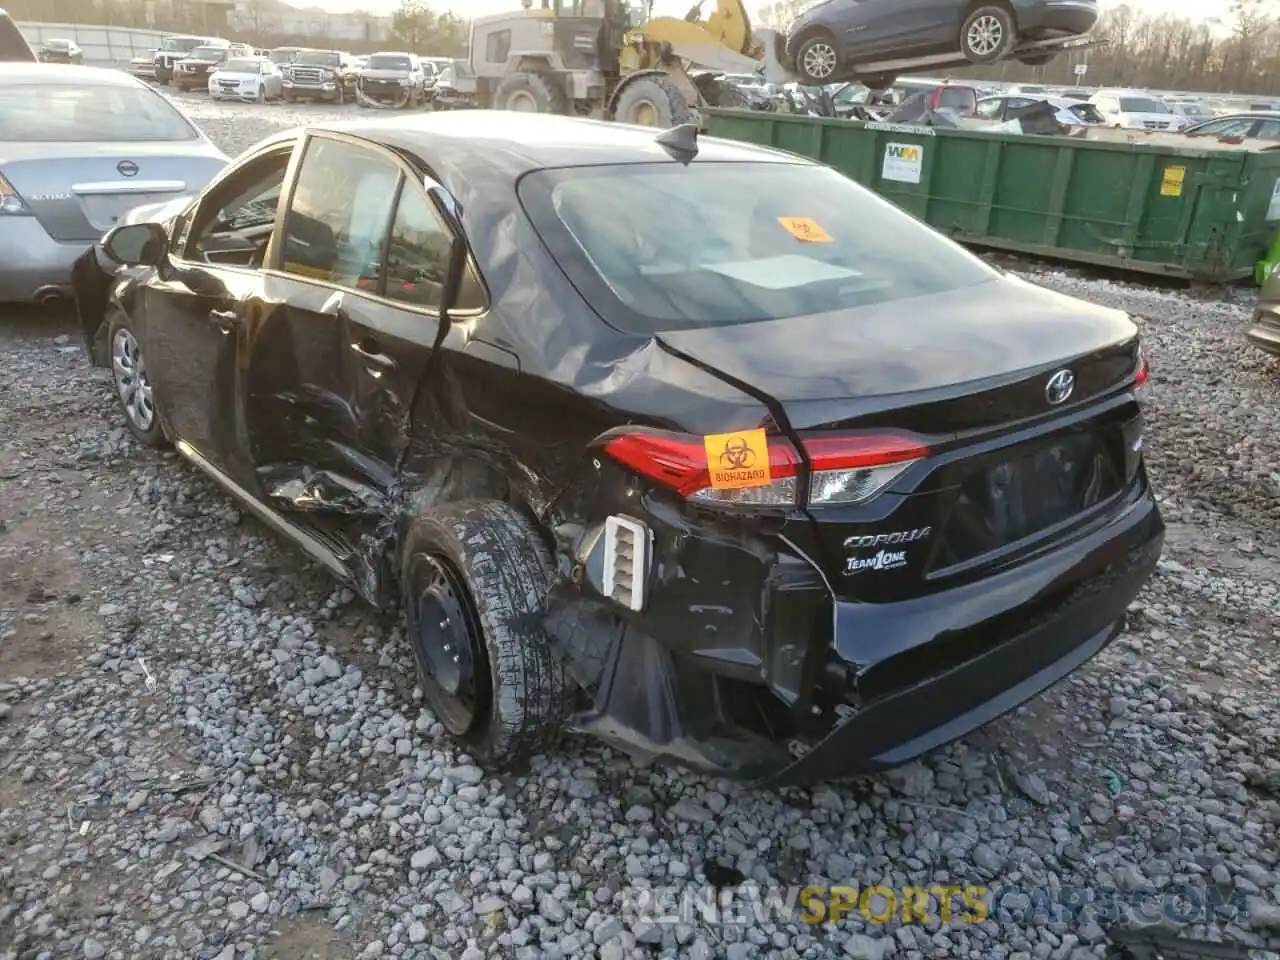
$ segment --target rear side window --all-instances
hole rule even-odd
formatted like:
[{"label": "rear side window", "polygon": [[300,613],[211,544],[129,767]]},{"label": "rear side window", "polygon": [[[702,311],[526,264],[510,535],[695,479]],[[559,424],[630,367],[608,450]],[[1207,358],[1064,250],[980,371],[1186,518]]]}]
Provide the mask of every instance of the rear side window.
[{"label": "rear side window", "polygon": [[0,141],[81,143],[86,142],[116,142],[187,141],[197,139],[198,135],[194,127],[160,95],[145,87],[70,85],[45,83],[0,86]]},{"label": "rear side window", "polygon": [[38,58],[24,36],[7,13],[0,11],[0,61],[15,62],[36,62]]},{"label": "rear side window", "polygon": [[722,326],[803,315],[854,311],[861,306],[968,288],[997,275],[973,255],[828,167],[807,164],[695,162],[686,167],[674,162],[540,170],[521,179],[519,195],[537,231],[582,295],[615,327],[644,335],[668,329]]}]

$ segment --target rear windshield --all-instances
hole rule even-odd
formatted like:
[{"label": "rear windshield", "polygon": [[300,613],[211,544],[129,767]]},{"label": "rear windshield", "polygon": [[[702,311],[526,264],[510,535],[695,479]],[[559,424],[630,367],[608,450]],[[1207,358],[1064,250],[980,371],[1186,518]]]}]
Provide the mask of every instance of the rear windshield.
[{"label": "rear windshield", "polygon": [[1120,102],[1120,111],[1126,113],[1141,113],[1164,114],[1170,113],[1168,106],[1162,102],[1151,98],[1133,97],[1121,97]]},{"label": "rear windshield", "polygon": [[261,63],[259,60],[243,59],[231,59],[223,64],[221,68],[221,72],[230,73],[253,74],[261,73]]},{"label": "rear windshield", "polygon": [[198,38],[170,38],[162,41],[162,50],[165,52],[188,52],[202,45]]},{"label": "rear windshield", "polygon": [[[809,164],[696,162],[688,166],[672,163],[566,168],[534,172],[521,180],[518,193],[533,224],[579,291],[614,327],[644,335],[670,329],[720,326],[838,311],[970,287],[996,276],[983,262],[875,195],[828,168]],[[904,169],[920,157],[898,157]]]},{"label": "rear windshield", "polygon": [[340,62],[339,54],[334,52],[316,51],[303,51],[296,54],[293,62],[297,64],[306,65],[338,66]]},{"label": "rear windshield", "polygon": [[400,70],[407,71],[411,69],[411,62],[407,56],[387,55],[372,55],[367,60],[366,66],[371,69],[388,70]]},{"label": "rear windshield", "polygon": [[287,64],[293,61],[295,55],[295,51],[287,50],[272,50],[269,55],[271,60],[278,65]]},{"label": "rear windshield", "polygon": [[190,123],[162,97],[149,89],[111,86],[74,86],[45,83],[0,86],[0,141],[77,143],[96,142],[190,141],[198,137]]},{"label": "rear windshield", "polygon": [[63,39],[50,39],[43,42],[44,47],[49,50],[66,51],[70,50],[70,41]]},{"label": "rear windshield", "polygon": [[226,54],[226,50],[220,47],[206,46],[199,46],[190,51],[189,55],[190,59],[199,60],[216,60],[221,58]]}]

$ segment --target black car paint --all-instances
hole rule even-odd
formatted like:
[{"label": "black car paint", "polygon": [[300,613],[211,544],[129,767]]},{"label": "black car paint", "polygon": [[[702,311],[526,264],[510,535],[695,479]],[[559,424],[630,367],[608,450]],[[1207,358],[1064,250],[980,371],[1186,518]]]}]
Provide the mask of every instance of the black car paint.
[{"label": "black car paint", "polygon": [[[982,4],[974,0],[825,0],[802,13],[790,25],[785,53],[792,63],[800,47],[815,34],[824,34],[836,39],[842,65],[957,52],[960,30],[968,14]],[[1089,0],[1012,0],[1004,4],[1013,15],[1020,40],[1052,39],[1089,33],[1098,18],[1097,6]]]},{"label": "black car paint", "polygon": [[[411,518],[444,503],[485,497],[510,501],[537,518],[557,558],[545,627],[593,704],[576,725],[628,750],[758,781],[800,783],[890,766],[958,737],[1045,689],[1099,650],[1119,631],[1127,605],[1155,566],[1164,530],[1135,445],[1142,425],[1134,395],[1137,332],[1125,316],[997,275],[969,302],[895,304],[869,325],[804,319],[645,337],[609,328],[583,301],[520,209],[514,184],[526,171],[596,162],[673,162],[647,132],[581,121],[513,118],[496,131],[483,115],[450,113],[391,123],[377,120],[334,128],[388,147],[418,174],[438,181],[459,204],[467,243],[489,292],[488,309],[442,328],[431,316],[268,270],[260,276],[174,261],[108,278],[91,252],[77,268],[77,296],[88,342],[97,342],[108,297],[139,326],[151,369],[169,367],[154,386],[175,427],[257,500],[326,543],[341,543],[348,583],[374,604],[393,605],[396,546]],[[819,515],[802,508],[756,516],[695,506],[629,472],[600,452],[601,435],[631,424],[706,434],[763,426],[794,438],[813,428],[884,423],[929,429],[936,452],[869,505]],[[1123,487],[1079,515],[965,566],[935,563],[964,457],[994,457],[1086,429],[1106,421],[1110,443],[1125,445]],[[642,519],[654,533],[649,604],[636,614],[603,597],[601,525],[616,512]],[[931,528],[902,578],[880,572],[844,579],[844,537],[885,535],[920,525]],[[806,163],[760,148],[704,139],[695,162]],[[1076,366],[1081,390],[1065,408],[1050,410],[1044,399],[1045,377],[1064,363]],[[805,376],[777,365],[792,344],[829,340]],[[212,323],[210,306],[235,321]],[[392,362],[373,369],[370,350]]]}]

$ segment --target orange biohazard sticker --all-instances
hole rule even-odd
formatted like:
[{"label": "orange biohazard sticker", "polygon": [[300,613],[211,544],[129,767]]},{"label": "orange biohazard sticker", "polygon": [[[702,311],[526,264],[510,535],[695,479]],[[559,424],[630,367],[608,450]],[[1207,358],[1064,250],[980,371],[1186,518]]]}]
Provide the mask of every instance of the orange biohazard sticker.
[{"label": "orange biohazard sticker", "polygon": [[771,478],[768,446],[764,428],[738,432],[704,436],[704,443],[708,464],[711,487],[719,489],[739,489],[769,485]]},{"label": "orange biohazard sticker", "polygon": [[778,221],[784,229],[794,237],[802,242],[819,243],[831,243],[833,238],[814,220],[806,217],[779,217]]}]

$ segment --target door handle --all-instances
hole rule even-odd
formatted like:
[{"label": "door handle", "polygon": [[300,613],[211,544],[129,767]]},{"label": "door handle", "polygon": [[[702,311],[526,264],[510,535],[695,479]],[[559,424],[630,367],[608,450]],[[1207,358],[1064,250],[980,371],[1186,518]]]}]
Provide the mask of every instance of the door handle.
[{"label": "door handle", "polygon": [[366,360],[378,366],[390,369],[396,366],[395,361],[389,356],[378,351],[377,345],[374,341],[367,339],[359,342],[352,342],[350,346],[352,350]]},{"label": "door handle", "polygon": [[237,313],[233,311],[219,310],[214,309],[209,312],[209,317],[216,322],[221,331],[228,334],[232,332],[238,319]]}]

